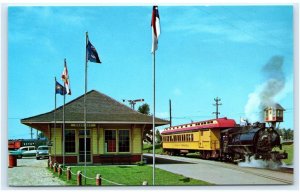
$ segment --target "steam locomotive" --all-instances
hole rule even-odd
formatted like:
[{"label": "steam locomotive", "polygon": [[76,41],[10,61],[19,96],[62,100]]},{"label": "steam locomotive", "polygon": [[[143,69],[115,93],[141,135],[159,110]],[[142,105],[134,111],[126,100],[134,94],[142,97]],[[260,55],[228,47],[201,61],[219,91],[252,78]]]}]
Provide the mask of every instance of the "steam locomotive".
[{"label": "steam locomotive", "polygon": [[225,117],[216,119],[209,120],[180,125],[167,128],[161,133],[163,142],[162,146],[164,152],[170,155],[177,155],[195,152],[199,152],[200,158],[207,159],[219,159],[223,161],[242,161],[249,157],[254,156],[255,159],[260,159],[277,161],[288,158],[286,152],[273,151],[273,147],[278,147],[281,149],[280,137],[273,127],[266,127],[265,123],[261,123],[247,124],[243,126],[236,124],[234,120]]},{"label": "steam locomotive", "polygon": [[257,122],[253,124],[248,124],[245,126],[239,126],[232,128],[221,130],[221,149],[222,157],[221,155],[222,160],[237,161],[243,160],[252,156],[256,159],[260,159],[277,161],[288,158],[286,152],[281,153],[277,151],[273,151],[273,148],[276,147],[282,148],[280,140],[280,136],[277,131],[275,131],[274,127],[266,127],[264,123]]}]

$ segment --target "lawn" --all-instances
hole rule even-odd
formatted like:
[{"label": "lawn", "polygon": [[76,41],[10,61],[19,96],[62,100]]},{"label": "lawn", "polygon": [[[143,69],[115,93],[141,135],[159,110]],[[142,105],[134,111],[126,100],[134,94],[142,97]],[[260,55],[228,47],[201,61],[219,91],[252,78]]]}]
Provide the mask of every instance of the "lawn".
[{"label": "lawn", "polygon": [[[128,186],[141,186],[144,181],[148,181],[148,185],[152,185],[152,172],[153,168],[149,166],[145,165],[137,166],[139,165],[103,165],[101,166],[87,166],[86,169],[87,177],[94,178],[96,177],[96,174],[100,174],[104,179],[109,180],[113,182]],[[155,186],[183,186],[187,185],[190,186],[213,185],[213,184],[198,180],[185,177],[181,175],[175,174],[156,168],[155,171]],[[66,181],[66,174],[64,171],[62,176],[59,178],[67,182],[68,185],[76,185],[76,176],[72,174],[72,178],[70,181]],[[79,169],[84,175],[84,167],[80,166],[75,166],[71,168],[72,173],[76,173]],[[95,185],[95,179],[86,179],[86,185],[90,186]],[[105,186],[116,186],[116,185],[102,179],[102,185]],[[84,186],[84,177],[82,182]],[[57,172],[53,175],[57,176]]]}]

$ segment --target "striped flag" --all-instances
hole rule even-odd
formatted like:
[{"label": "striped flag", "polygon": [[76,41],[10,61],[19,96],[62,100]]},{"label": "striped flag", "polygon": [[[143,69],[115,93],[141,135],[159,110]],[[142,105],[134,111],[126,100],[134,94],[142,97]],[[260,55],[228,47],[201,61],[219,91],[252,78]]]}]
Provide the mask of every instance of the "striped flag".
[{"label": "striped flag", "polygon": [[63,81],[68,95],[71,95],[70,83],[69,78],[67,66],[66,62],[66,58],[64,61],[64,69],[62,75],[62,79]]},{"label": "striped flag", "polygon": [[158,6],[153,6],[152,18],[151,22],[152,30],[152,53],[157,50],[158,46],[158,40],[160,33],[160,21],[159,17]]}]

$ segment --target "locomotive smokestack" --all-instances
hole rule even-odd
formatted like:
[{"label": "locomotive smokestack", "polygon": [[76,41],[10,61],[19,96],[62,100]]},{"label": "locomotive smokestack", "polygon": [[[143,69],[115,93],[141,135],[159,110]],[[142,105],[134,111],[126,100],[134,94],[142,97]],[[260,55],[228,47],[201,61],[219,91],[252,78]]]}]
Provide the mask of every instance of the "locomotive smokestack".
[{"label": "locomotive smokestack", "polygon": [[[264,121],[264,109],[267,107],[275,107],[276,103],[274,100],[275,96],[281,91],[282,91],[285,85],[285,77],[282,69],[283,63],[283,57],[279,56],[273,56],[263,67],[261,71],[265,80],[253,93],[249,94],[249,98],[247,103],[245,107],[245,112],[248,119],[253,122],[256,121]],[[257,111],[260,113],[257,115]]]}]

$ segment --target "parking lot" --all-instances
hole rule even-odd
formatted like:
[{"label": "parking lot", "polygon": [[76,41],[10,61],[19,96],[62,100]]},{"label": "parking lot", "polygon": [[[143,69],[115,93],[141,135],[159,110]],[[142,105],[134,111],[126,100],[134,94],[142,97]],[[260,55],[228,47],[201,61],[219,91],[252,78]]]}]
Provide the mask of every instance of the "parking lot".
[{"label": "parking lot", "polygon": [[21,159],[17,159],[17,167],[12,168],[8,168],[8,186],[12,187],[23,186],[60,186],[65,185],[65,183],[57,178],[52,176],[52,173],[47,170],[47,159],[38,160],[37,161],[35,157],[25,157]]}]

